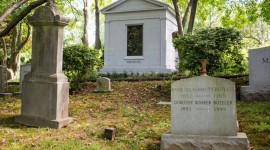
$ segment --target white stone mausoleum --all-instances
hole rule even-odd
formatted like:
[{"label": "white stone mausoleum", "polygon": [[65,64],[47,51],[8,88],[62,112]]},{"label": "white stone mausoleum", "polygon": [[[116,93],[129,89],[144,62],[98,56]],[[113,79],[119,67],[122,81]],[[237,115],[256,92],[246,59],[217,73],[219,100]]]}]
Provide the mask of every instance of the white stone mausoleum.
[{"label": "white stone mausoleum", "polygon": [[104,62],[104,67],[99,71],[102,73],[115,72],[119,73],[124,72],[143,73],[156,72],[169,73],[176,70],[178,63],[178,52],[174,49],[172,41],[172,33],[177,31],[177,25],[175,19],[175,14],[173,8],[166,4],[155,0],[119,0],[102,9],[101,11],[105,16],[105,39]]}]

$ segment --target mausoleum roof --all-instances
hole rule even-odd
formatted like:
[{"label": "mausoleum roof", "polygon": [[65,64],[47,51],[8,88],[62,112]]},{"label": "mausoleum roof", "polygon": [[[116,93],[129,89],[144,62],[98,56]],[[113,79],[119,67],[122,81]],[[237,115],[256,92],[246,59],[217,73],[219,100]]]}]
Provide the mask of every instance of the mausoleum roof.
[{"label": "mausoleum roof", "polygon": [[119,0],[109,5],[102,9],[101,10],[102,13],[105,14],[120,13],[131,12],[142,11],[159,10],[168,10],[170,13],[175,14],[174,9],[169,5],[165,3],[161,2],[157,0]]}]

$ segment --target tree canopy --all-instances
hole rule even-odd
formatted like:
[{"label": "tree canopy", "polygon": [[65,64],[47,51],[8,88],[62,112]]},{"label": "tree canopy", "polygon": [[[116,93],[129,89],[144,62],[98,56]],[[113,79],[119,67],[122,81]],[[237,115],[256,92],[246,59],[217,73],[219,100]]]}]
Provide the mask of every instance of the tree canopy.
[{"label": "tree canopy", "polygon": [[[1,58],[4,65],[7,60],[19,60],[17,53],[25,52],[30,53],[31,49],[27,41],[32,39],[29,35],[30,29],[27,23],[26,17],[32,14],[36,8],[49,2],[53,4],[56,2],[56,6],[66,15],[71,19],[69,26],[66,28],[65,45],[76,44],[82,42],[81,39],[85,33],[84,28],[85,23],[84,20],[83,2],[90,2],[90,7],[86,7],[89,12],[89,19],[90,23],[86,28],[91,33],[86,37],[90,37],[89,43],[96,44],[98,48],[102,47],[103,36],[103,24],[104,18],[101,14],[99,21],[99,9],[113,2],[113,0],[102,0],[98,1],[92,0],[0,0],[0,60]],[[195,29],[222,27],[235,28],[242,32],[244,40],[244,48],[247,49],[251,47],[255,47],[269,45],[270,41],[269,31],[270,19],[270,0],[189,0],[160,0],[175,8],[178,21],[178,30],[182,36],[188,33],[190,34]],[[22,54],[23,57],[29,57],[29,55]],[[11,68],[17,68],[13,64]],[[11,64],[16,61],[10,61]]]}]

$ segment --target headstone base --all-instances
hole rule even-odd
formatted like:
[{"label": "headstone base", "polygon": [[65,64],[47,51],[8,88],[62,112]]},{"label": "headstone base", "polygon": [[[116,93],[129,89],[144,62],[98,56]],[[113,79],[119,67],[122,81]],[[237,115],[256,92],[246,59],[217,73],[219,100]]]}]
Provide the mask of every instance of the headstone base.
[{"label": "headstone base", "polygon": [[97,93],[104,93],[109,92],[107,93],[114,91],[112,90],[95,90],[92,92]]},{"label": "headstone base", "polygon": [[251,101],[254,100],[270,100],[270,86],[242,86],[240,90],[241,100]]},{"label": "headstone base", "polygon": [[249,148],[249,142],[247,137],[245,133],[240,133],[239,132],[237,136],[209,136],[189,135],[177,135],[169,133],[166,133],[162,135],[161,142],[161,150],[198,150],[202,149],[221,150],[248,150]]},{"label": "headstone base", "polygon": [[23,93],[20,91],[16,92],[14,92],[13,95],[21,95]]},{"label": "headstone base", "polygon": [[16,118],[15,122],[29,126],[43,127],[56,128],[60,128],[66,126],[74,120],[68,116],[69,92],[69,84],[67,81],[67,77],[62,74],[49,75],[39,75],[41,74],[36,75],[31,72],[25,76],[22,86],[23,86],[22,97],[22,102],[21,115]]},{"label": "headstone base", "polygon": [[11,96],[13,94],[11,93],[0,93],[0,97],[4,97]]},{"label": "headstone base", "polygon": [[73,118],[66,118],[59,120],[46,120],[41,118],[30,116],[26,116],[20,115],[15,118],[15,122],[21,124],[28,126],[39,127],[45,127],[54,128],[56,129],[61,128],[67,126],[71,123],[73,122]]}]

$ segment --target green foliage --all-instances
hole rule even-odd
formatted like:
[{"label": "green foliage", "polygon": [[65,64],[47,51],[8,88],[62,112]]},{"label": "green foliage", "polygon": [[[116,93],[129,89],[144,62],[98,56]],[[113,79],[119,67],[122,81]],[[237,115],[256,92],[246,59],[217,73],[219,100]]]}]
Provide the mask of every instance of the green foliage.
[{"label": "green foliage", "polygon": [[209,75],[220,75],[221,73],[226,74],[236,74],[243,73],[246,69],[243,56],[241,53],[241,49],[243,45],[242,41],[242,37],[240,33],[236,30],[232,28],[223,28],[217,27],[219,28],[205,29],[199,30],[193,35],[187,34],[183,37],[174,40],[174,44],[175,48],[179,50],[179,57],[181,61],[180,66],[180,71],[183,72],[189,70],[193,74],[199,75],[201,71],[201,65],[199,61],[201,59],[208,59],[209,62],[207,66]]},{"label": "green foliage", "polygon": [[265,22],[268,22],[266,23],[270,24],[270,0],[264,0],[261,4],[261,14]]},{"label": "green foliage", "polygon": [[74,45],[66,47],[65,46],[63,53],[63,69],[64,73],[68,76],[69,80],[71,83],[71,88],[78,90],[79,86],[78,82],[83,80],[88,77],[92,77],[97,75],[97,71],[102,64],[101,55],[101,51],[88,47],[84,45]]},{"label": "green foliage", "polygon": [[157,78],[156,79],[160,78],[164,79],[177,77],[178,73],[177,72],[169,73],[158,73],[154,72],[146,73],[139,74],[141,73],[135,73],[135,74],[132,72],[125,72],[121,73],[113,72],[111,73],[100,73],[99,76],[107,77],[113,80],[115,80],[120,79],[118,80],[125,79],[135,79],[133,80],[139,79],[137,80],[146,79],[153,79]]}]

